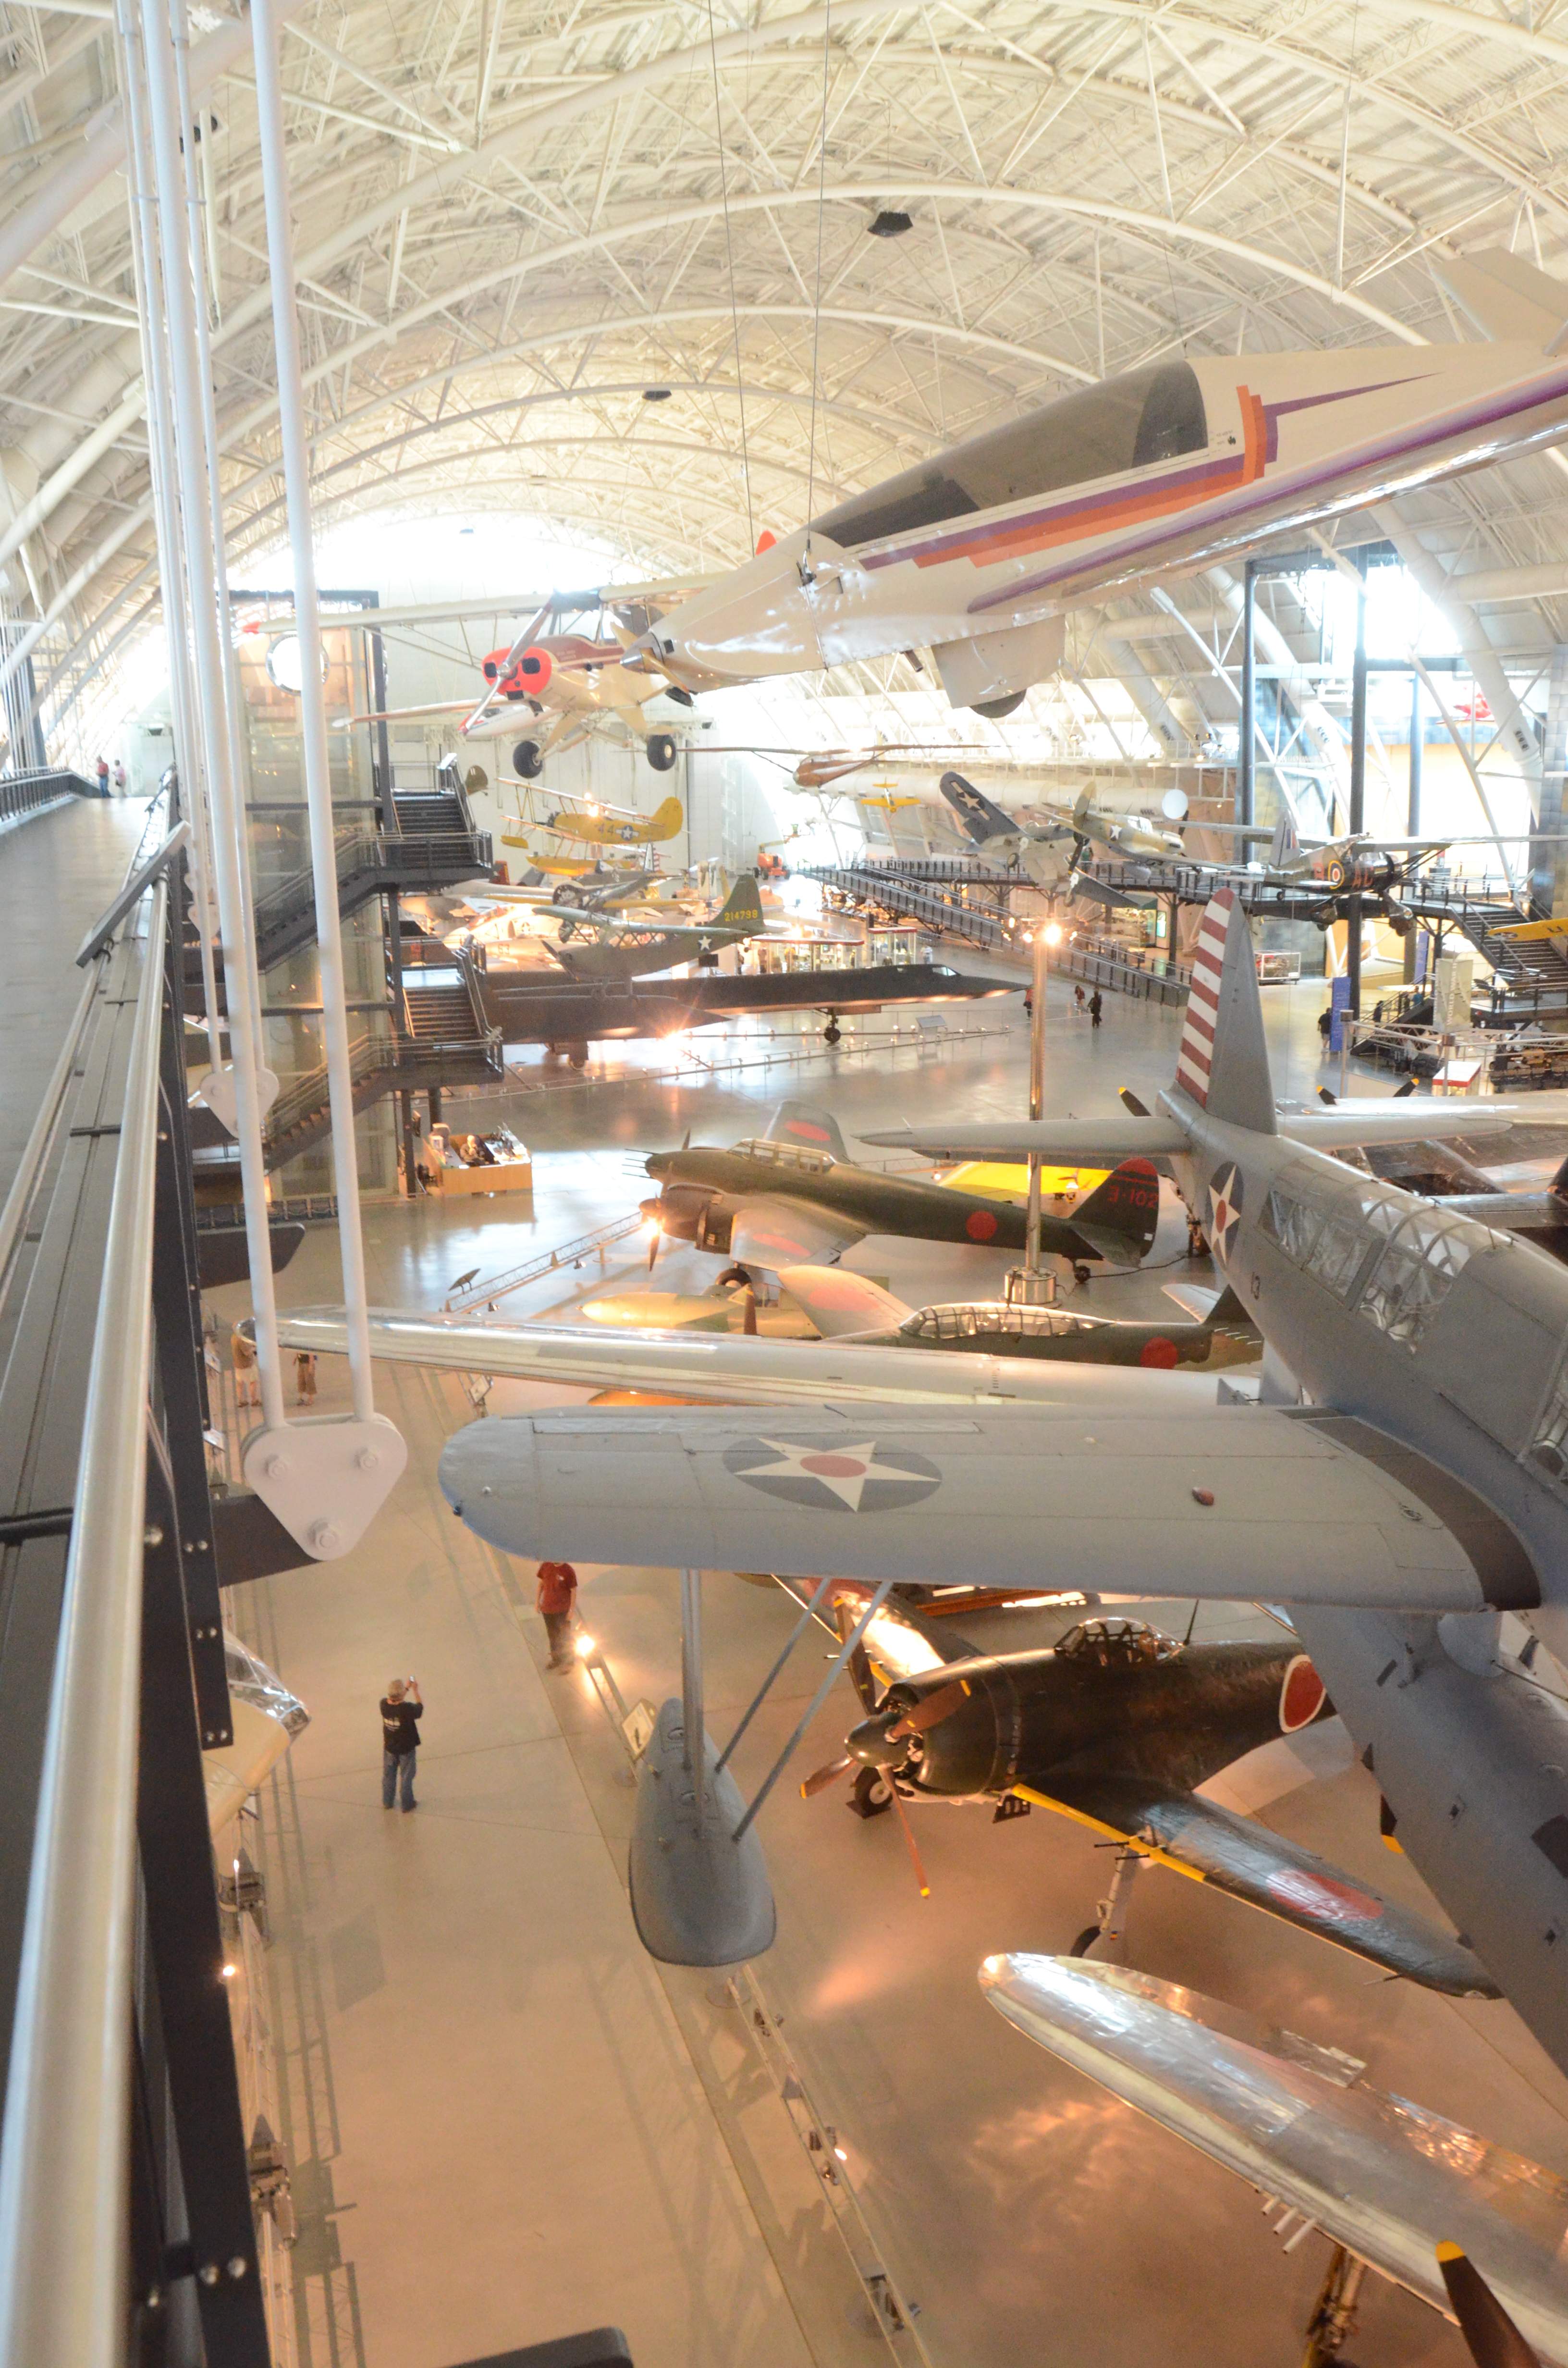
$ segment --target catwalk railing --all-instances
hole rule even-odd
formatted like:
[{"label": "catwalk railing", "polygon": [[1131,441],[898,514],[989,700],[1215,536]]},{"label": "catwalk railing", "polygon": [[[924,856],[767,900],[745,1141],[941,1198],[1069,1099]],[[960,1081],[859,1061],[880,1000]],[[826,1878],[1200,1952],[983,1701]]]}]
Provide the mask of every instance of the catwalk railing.
[{"label": "catwalk railing", "polygon": [[[0,1901],[0,2014],[8,2046],[0,2144],[0,2368],[267,2367],[268,2350],[228,2011],[201,1754],[233,1740],[203,1432],[207,1419],[187,1143],[181,959],[168,915],[182,908],[181,834],[110,938],[84,957],[88,978],[7,1208],[11,1241],[0,1291],[11,1350],[0,1393],[0,1485],[12,1511],[0,1519],[6,1688],[15,1700],[31,1684],[38,1719],[7,1722],[0,1816],[7,1861],[28,1872]],[[46,1425],[48,1454],[16,1451],[19,1422]],[[40,1505],[34,1464],[42,1460],[53,1503]]]}]

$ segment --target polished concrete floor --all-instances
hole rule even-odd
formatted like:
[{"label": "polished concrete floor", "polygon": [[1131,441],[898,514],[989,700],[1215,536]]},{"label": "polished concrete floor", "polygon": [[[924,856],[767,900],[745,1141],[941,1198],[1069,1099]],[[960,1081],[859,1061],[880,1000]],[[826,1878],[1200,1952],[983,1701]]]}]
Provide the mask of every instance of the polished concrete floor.
[{"label": "polished concrete floor", "polygon": [[[410,1441],[409,1471],[367,1541],[346,1559],[236,1591],[235,1614],[311,1707],[313,1719],[265,1796],[258,1849],[272,1889],[271,1998],[301,2219],[295,2349],[301,2362],[432,2368],[587,2324],[622,2324],[641,2368],[874,2362],[883,2351],[830,2226],[820,2188],[714,1979],[656,1970],[637,1948],[623,1888],[631,1802],[620,1748],[582,1676],[548,1678],[529,1565],[508,1565],[452,1519],[434,1483],[440,1442],[473,1411],[458,1379],[388,1368],[378,1395]],[[989,1951],[1064,1948],[1090,1917],[1108,1866],[1091,1835],[1042,1814],[995,1827],[981,1811],[931,1807],[916,1822],[932,1896],[920,1898],[895,1821],[852,1819],[836,1788],[805,1803],[787,1781],[761,1820],[780,1914],[778,1943],[756,1970],[821,2113],[835,2124],[872,2230],[937,2368],[1293,2367],[1324,2257],[1317,2237],[1285,2258],[1248,2191],[1029,2045],[982,2003],[974,1972]],[[1506,2006],[1438,2001],[1253,1911],[1154,1871],[1141,1876],[1129,1932],[1133,1961],[1365,2056],[1372,2078],[1551,2165],[1568,2169],[1568,2089]],[[468,1268],[491,1274],[619,1213],[645,1190],[638,1153],[753,1132],[770,1088],[749,1072],[703,1088],[592,1084],[528,1098],[526,1129],[538,1166],[533,1201],[376,1207],[366,1219],[372,1295],[382,1304],[431,1307]],[[1026,1040],[1012,1036],[805,1069],[789,1090],[835,1109],[846,1133],[960,1106],[969,1115],[1022,1108]],[[1313,1761],[1251,1784],[1259,1815],[1350,1869],[1416,1900],[1419,1880],[1380,1847],[1374,1784],[1326,1732]],[[1086,1115],[1169,1077],[1176,1016],[1108,998],[1106,1026],[1093,1032],[1051,997],[1049,1106]],[[663,1699],[678,1680],[676,1573],[585,1567],[581,1609],[629,1701]],[[783,1637],[791,1611],[777,1591],[715,1572],[704,1578],[710,1728],[722,1737]],[[846,1261],[914,1300],[992,1289],[1005,1262],[991,1252],[869,1240]],[[1460,2368],[1458,2337],[1414,2300],[1371,2283],[1352,2357],[1390,2368]],[[381,1809],[377,1698],[392,1672],[417,1674],[428,1706],[415,1816]],[[1278,1090],[1306,1099],[1320,1076],[1313,989],[1267,997]],[[743,1788],[759,1776],[820,1679],[824,1639],[804,1645],[737,1757]],[[1145,1273],[1086,1286],[1088,1305],[1131,1314],[1188,1271],[1174,1209]],[[337,1295],[334,1235],[314,1229],[280,1286],[292,1305]],[[843,1680],[802,1746],[802,1770],[827,1759],[858,1712]],[[507,1304],[535,1315],[603,1286],[594,1261]],[[676,1289],[720,1265],[672,1249],[656,1281]],[[1199,1634],[1242,1633],[1259,1620],[1252,1606],[1206,1611]],[[543,1401],[543,1389],[500,1384],[492,1411]],[[323,1366],[322,1406],[343,1402],[341,1370]],[[607,1272],[639,1281],[639,1250]]]}]

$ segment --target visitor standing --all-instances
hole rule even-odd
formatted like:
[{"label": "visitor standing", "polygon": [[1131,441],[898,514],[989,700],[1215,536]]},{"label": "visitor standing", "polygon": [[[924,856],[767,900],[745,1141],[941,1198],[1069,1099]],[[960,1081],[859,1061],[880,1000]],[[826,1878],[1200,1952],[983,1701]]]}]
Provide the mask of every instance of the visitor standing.
[{"label": "visitor standing", "polygon": [[100,755],[97,761],[96,771],[99,796],[108,796],[110,770],[107,758]]},{"label": "visitor standing", "polygon": [[416,1679],[392,1679],[380,1706],[383,1737],[383,1809],[392,1810],[401,1780],[401,1807],[405,1814],[418,1806],[413,1793],[423,1705]]},{"label": "visitor standing", "polygon": [[1096,987],[1089,999],[1088,1008],[1092,1026],[1096,1029],[1101,1025],[1103,1014],[1103,1000],[1100,990]]},{"label": "visitor standing", "polygon": [[578,1581],[574,1567],[568,1562],[545,1561],[539,1564],[536,1602],[544,1621],[551,1645],[550,1668],[559,1674],[574,1665],[571,1640],[574,1598]]}]

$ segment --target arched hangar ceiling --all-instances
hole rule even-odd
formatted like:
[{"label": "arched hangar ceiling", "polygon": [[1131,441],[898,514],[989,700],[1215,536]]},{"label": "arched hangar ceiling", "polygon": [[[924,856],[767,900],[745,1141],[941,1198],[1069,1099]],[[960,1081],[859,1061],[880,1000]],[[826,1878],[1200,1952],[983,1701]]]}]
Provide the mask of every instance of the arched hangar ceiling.
[{"label": "arched hangar ceiling", "polygon": [[[1568,243],[1568,11],[1538,8],[1533,27],[1490,9],[1415,0],[1296,0],[1281,7],[1111,0],[836,0],[831,10],[687,0],[594,7],[585,0],[301,0],[283,36],[317,518],[498,502],[608,539],[650,570],[733,562],[755,539],[990,420],[1162,354],[1441,339],[1464,334],[1428,268],[1437,254],[1505,244],[1552,268]],[[125,166],[108,0],[33,8],[7,0],[0,104],[0,458],[10,615],[36,621],[45,709],[150,616],[156,591]],[[255,96],[246,23],[203,5],[191,10],[227,530],[237,567],[279,536],[279,474]],[[1404,513],[1446,564],[1494,570],[1568,558],[1567,472],[1540,458],[1419,498]],[[1503,645],[1541,646],[1560,620],[1541,603],[1497,611],[1487,630]],[[914,218],[902,238],[868,234],[881,208]]]}]

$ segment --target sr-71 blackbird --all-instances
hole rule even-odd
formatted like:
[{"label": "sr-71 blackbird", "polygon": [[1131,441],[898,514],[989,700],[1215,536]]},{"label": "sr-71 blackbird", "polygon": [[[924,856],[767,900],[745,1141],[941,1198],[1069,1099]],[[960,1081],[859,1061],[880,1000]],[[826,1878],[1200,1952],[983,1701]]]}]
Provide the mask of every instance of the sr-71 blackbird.
[{"label": "sr-71 blackbird", "polygon": [[[1568,1997],[1558,1944],[1568,1935],[1568,1712],[1500,1651],[1499,1614],[1514,1609],[1560,1657],[1568,1658],[1568,1272],[1525,1244],[1348,1169],[1312,1145],[1354,1138],[1341,1110],[1276,1118],[1249,930],[1230,891],[1206,908],[1174,1081],[1156,1117],[949,1128],[893,1138],[930,1152],[1107,1164],[1128,1156],[1170,1158],[1189,1205],[1206,1209],[1216,1258],[1266,1338],[1266,1404],[1190,1406],[1157,1394],[1206,1388],[1184,1376],[1051,1367],[1059,1403],[871,1412],[832,1391],[767,1419],[702,1406],[507,1417],[459,1432],[442,1453],[441,1486],[472,1527],[503,1550],[638,1564],[648,1556],[652,1503],[664,1563],[944,1584],[970,1570],[1000,1586],[1282,1603],[1383,1790],[1411,1859],[1548,2051],[1568,2066]],[[1474,1132],[1475,1110],[1432,1111],[1400,1102],[1374,1113],[1381,1141]]]}]

